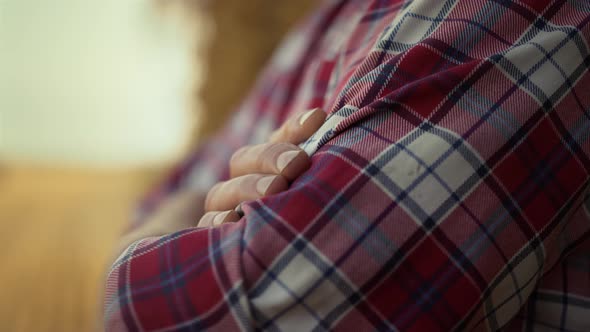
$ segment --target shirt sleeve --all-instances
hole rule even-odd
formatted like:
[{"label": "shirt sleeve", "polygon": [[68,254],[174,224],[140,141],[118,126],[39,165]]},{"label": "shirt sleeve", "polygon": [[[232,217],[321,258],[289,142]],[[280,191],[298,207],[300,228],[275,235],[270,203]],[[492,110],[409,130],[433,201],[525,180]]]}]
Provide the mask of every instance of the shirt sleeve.
[{"label": "shirt sleeve", "polygon": [[[588,236],[589,223],[570,222],[571,213],[582,203],[590,168],[590,144],[588,136],[590,98],[583,88],[589,85],[587,48],[581,49],[579,32],[557,34],[553,28],[544,25],[524,43],[514,45],[480,59],[467,59],[449,50],[449,45],[423,43],[405,51],[404,55],[385,53],[369,57],[356,71],[324,126],[303,147],[312,157],[312,167],[285,192],[243,204],[244,216],[239,222],[208,229],[189,229],[163,237],[140,240],[129,247],[117,260],[108,276],[105,318],[107,329],[136,331],[211,330],[227,331],[238,330],[384,330],[429,331],[500,329],[519,311],[542,277],[580,239]],[[564,71],[551,71],[556,60]],[[463,60],[454,65],[448,56]]]},{"label": "shirt sleeve", "polygon": [[[243,329],[294,330],[354,326],[377,329],[426,330],[456,328],[458,324],[501,324],[513,316],[525,301],[548,264],[548,253],[559,252],[559,233],[569,208],[576,205],[586,179],[585,170],[576,162],[576,157],[556,135],[550,147],[543,147],[554,132],[550,119],[544,118],[519,142],[501,144],[487,136],[484,143],[491,150],[509,150],[494,164],[484,161],[480,152],[463,137],[444,127],[419,120],[401,107],[392,105],[355,123],[331,139],[314,154],[312,168],[286,192],[244,205],[245,217],[237,223],[209,229],[191,229],[163,237],[142,240],[129,247],[114,266],[109,278],[112,292],[107,300],[106,320],[109,327],[125,324],[129,330],[175,329],[185,326],[223,330]],[[407,133],[399,138],[386,128],[394,125],[407,127]],[[534,151],[542,148],[548,153],[541,159]]]}]

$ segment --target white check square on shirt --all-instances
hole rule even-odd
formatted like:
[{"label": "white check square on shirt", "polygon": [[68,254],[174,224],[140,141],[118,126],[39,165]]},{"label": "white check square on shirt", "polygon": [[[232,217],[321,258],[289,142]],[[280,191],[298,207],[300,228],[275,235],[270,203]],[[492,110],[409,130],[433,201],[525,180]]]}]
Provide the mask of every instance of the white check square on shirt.
[{"label": "white check square on shirt", "polygon": [[[458,194],[458,189],[475,174],[477,167],[465,158],[464,154],[472,154],[472,160],[478,160],[470,147],[457,135],[439,127],[434,127],[427,131],[418,128],[399,141],[388,151],[382,154],[380,158],[389,158],[381,167],[381,172],[385,177],[379,176],[375,177],[377,184],[389,195],[395,200],[419,223],[424,223],[434,217],[438,219],[449,213],[458,202],[453,196]],[[455,200],[450,206],[444,203]],[[438,211],[444,206],[447,211]]]}]

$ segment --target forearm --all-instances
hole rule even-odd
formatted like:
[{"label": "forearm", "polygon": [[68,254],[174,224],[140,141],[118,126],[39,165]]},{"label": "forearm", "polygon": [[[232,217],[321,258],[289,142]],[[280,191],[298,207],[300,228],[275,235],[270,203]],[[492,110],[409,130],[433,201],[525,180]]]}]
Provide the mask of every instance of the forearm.
[{"label": "forearm", "polygon": [[144,223],[124,234],[118,241],[114,254],[115,257],[121,254],[128,246],[137,241],[148,237],[161,236],[196,226],[198,221],[204,213],[204,207],[206,192],[186,190],[186,189],[175,193],[165,200],[161,205]]}]

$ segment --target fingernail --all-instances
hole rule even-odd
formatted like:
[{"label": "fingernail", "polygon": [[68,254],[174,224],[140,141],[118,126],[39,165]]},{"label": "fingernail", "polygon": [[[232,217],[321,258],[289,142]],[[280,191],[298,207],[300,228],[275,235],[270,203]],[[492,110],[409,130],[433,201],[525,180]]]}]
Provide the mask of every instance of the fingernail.
[{"label": "fingernail", "polygon": [[283,152],[277,159],[277,167],[279,171],[280,172],[281,172],[290,164],[292,160],[294,160],[300,152],[301,151],[292,150],[292,151]]},{"label": "fingernail", "polygon": [[266,192],[276,177],[277,176],[267,176],[258,180],[257,185],[256,183],[256,188],[260,195],[265,195]]},{"label": "fingernail", "polygon": [[302,125],[306,122],[306,121],[312,114],[318,110],[318,108],[315,108],[315,109],[308,111],[302,115],[301,116],[299,120],[299,124]]},{"label": "fingernail", "polygon": [[214,226],[218,226],[222,224],[226,217],[228,216],[231,211],[228,211],[220,213],[214,217],[213,224]]}]

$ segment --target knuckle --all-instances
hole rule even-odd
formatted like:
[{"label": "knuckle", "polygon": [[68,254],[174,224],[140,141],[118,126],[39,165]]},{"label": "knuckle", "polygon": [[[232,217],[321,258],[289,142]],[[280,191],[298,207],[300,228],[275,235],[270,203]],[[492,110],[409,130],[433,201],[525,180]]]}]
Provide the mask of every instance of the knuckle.
[{"label": "knuckle", "polygon": [[241,147],[232,154],[230,158],[230,167],[235,167],[239,166],[239,163],[243,156],[249,153],[253,146],[251,145],[248,145]]},{"label": "knuckle", "polygon": [[213,186],[208,192],[205,199],[205,210],[207,211],[211,211],[213,207],[213,204],[215,200],[216,194],[221,188],[224,184],[224,182],[219,182]]},{"label": "knuckle", "polygon": [[235,187],[239,189],[241,188],[244,189],[253,187],[262,176],[259,174],[249,174],[235,179]]},{"label": "knuckle", "polygon": [[270,134],[269,139],[270,142],[277,142],[282,140],[282,131],[281,129],[277,129]]},{"label": "knuckle", "polygon": [[230,180],[226,182],[223,188],[223,192],[220,195],[220,201],[222,198],[225,205],[230,204],[244,196],[249,190],[249,188],[253,187],[256,182],[258,178],[258,175],[252,174],[247,174]]},{"label": "knuckle", "polygon": [[259,170],[266,171],[270,171],[274,173],[278,172],[277,165],[280,156],[283,152],[290,151],[298,151],[301,149],[291,143],[283,142],[277,143],[270,143],[266,145],[264,150],[258,157],[256,163]]},{"label": "knuckle", "polygon": [[293,144],[286,142],[279,142],[275,143],[268,143],[265,148],[261,155],[262,158],[269,158],[276,157],[281,153],[287,151],[294,150],[298,150],[299,148]]},{"label": "knuckle", "polygon": [[289,121],[288,121],[281,127],[280,132],[280,134],[278,138],[277,142],[287,142],[289,141],[292,134],[291,122]]}]

